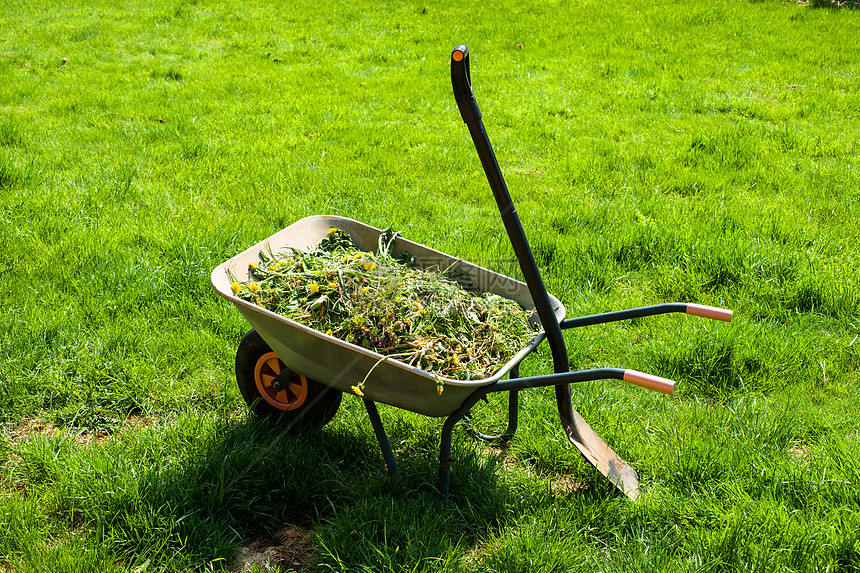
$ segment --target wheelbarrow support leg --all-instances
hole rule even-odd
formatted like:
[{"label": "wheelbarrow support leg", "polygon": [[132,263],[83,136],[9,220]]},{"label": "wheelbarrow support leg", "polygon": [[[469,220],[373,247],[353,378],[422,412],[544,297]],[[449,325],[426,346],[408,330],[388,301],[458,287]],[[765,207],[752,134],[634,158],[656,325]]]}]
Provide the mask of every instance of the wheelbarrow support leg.
[{"label": "wheelbarrow support leg", "polygon": [[462,415],[459,411],[448,417],[445,422],[441,433],[440,448],[439,477],[438,475],[437,490],[444,496],[448,495],[449,484],[452,443],[452,431],[457,422],[461,419]]},{"label": "wheelbarrow support leg", "polygon": [[[451,414],[446,419],[441,432],[439,466],[439,475],[437,485],[437,489],[443,496],[447,496],[449,487],[449,482],[452,445],[452,433],[455,426],[471,409],[475,405],[477,401],[485,397],[490,390],[490,386],[479,387],[479,388],[465,400],[463,404]],[[509,405],[511,408],[512,401]]]},{"label": "wheelbarrow support leg", "polygon": [[399,476],[399,470],[391,447],[380,418],[375,402],[366,399],[362,399],[364,404],[382,452],[385,463],[390,474],[394,476]]}]

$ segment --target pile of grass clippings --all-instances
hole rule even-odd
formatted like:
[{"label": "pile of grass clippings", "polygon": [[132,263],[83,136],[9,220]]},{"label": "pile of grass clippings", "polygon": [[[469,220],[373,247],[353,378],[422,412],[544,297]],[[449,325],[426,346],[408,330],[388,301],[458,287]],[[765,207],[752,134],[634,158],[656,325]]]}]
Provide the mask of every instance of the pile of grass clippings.
[{"label": "pile of grass clippings", "polygon": [[[490,293],[476,293],[465,290],[456,282],[446,277],[443,269],[423,270],[416,268],[407,252],[395,258],[390,251],[397,233],[386,231],[380,236],[378,252],[374,254],[360,250],[346,232],[333,227],[314,250],[304,251],[290,248],[279,254],[260,252],[260,262],[250,264],[253,281],[233,282],[232,291],[241,298],[322,332],[447,378],[469,380],[489,377],[533,339],[536,333],[529,321],[529,313],[512,300]],[[361,396],[361,388],[356,386],[355,391]]]}]

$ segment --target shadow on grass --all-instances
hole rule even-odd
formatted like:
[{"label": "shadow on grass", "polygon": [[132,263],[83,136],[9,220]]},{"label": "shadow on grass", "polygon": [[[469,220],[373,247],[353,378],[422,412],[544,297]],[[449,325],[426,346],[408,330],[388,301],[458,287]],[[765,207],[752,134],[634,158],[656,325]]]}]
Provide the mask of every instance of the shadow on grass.
[{"label": "shadow on grass", "polygon": [[[452,496],[444,499],[435,489],[438,468],[436,444],[430,444],[433,426],[406,441],[403,424],[393,424],[390,433],[402,475],[400,479],[388,476],[372,432],[339,424],[314,431],[285,431],[272,424],[253,420],[220,428],[202,448],[182,457],[169,468],[151,473],[143,504],[159,510],[161,526],[149,534],[162,537],[169,532],[171,552],[180,552],[198,567],[230,568],[242,544],[259,537],[272,537],[291,524],[312,530],[320,549],[314,560],[337,568],[368,567],[375,569],[437,561],[464,543],[469,544],[502,520],[511,502],[510,493],[499,486],[497,460],[482,458],[465,440],[455,439],[456,466],[452,472]],[[150,541],[144,536],[125,548],[131,554],[138,554]],[[133,531],[124,531],[127,542],[137,536]]]}]

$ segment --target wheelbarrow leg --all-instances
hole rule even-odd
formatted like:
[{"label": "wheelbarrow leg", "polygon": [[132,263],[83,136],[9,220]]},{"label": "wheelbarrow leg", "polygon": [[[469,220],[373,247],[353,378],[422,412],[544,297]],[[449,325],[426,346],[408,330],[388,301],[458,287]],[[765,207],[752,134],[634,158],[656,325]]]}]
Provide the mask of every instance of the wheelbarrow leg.
[{"label": "wheelbarrow leg", "polygon": [[364,404],[376,436],[380,446],[385,463],[390,474],[394,476],[399,476],[399,470],[391,447],[380,418],[375,402],[367,399],[363,399]]},{"label": "wheelbarrow leg", "polygon": [[633,500],[637,497],[639,488],[638,477],[634,469],[615,453],[591,428],[572,406],[570,388],[569,384],[560,384],[555,386],[557,403],[562,424],[570,442],[578,449],[588,462],[595,467],[614,484],[616,488]]},{"label": "wheelbarrow leg", "polygon": [[455,425],[461,419],[462,414],[458,415],[458,411],[448,417],[443,426],[441,434],[440,447],[440,453],[439,474],[437,486],[438,491],[444,496],[448,496],[451,457],[452,441],[452,432]]},{"label": "wheelbarrow leg", "polygon": [[[464,401],[462,405],[450,415],[446,419],[441,432],[440,449],[439,475],[437,485],[438,491],[444,496],[448,495],[452,444],[452,433],[456,423],[463,419],[478,400],[486,396],[488,388],[484,387],[479,389]],[[477,432],[472,427],[471,431],[474,436],[487,441],[507,441],[514,435],[518,424],[518,389],[509,390],[508,426],[504,433],[497,436],[486,436]],[[511,379],[519,378],[519,368],[517,364],[512,370],[510,374]]]}]

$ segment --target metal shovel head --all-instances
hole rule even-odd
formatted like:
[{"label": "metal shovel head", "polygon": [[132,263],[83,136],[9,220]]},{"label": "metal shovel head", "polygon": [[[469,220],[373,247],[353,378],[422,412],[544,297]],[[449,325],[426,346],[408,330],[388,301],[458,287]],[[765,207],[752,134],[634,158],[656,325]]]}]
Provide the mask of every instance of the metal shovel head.
[{"label": "metal shovel head", "polygon": [[572,412],[573,416],[572,424],[562,418],[562,423],[568,435],[570,441],[588,461],[613,483],[616,487],[631,499],[636,499],[639,487],[638,477],[634,469],[614,452],[593,430],[574,408]]}]

